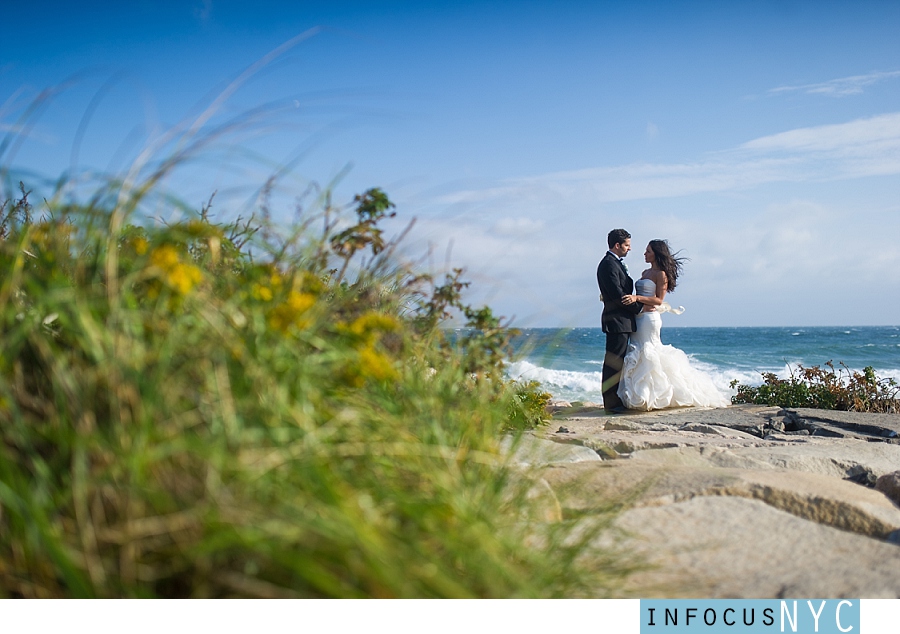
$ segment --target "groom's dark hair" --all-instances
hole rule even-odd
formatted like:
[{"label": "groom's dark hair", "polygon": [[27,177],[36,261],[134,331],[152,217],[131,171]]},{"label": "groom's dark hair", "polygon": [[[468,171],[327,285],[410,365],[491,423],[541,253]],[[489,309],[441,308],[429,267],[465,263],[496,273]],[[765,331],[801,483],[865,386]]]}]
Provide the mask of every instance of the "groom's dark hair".
[{"label": "groom's dark hair", "polygon": [[608,235],[608,245],[611,250],[616,244],[621,244],[627,239],[631,239],[631,234],[624,229],[615,229],[610,231]]}]

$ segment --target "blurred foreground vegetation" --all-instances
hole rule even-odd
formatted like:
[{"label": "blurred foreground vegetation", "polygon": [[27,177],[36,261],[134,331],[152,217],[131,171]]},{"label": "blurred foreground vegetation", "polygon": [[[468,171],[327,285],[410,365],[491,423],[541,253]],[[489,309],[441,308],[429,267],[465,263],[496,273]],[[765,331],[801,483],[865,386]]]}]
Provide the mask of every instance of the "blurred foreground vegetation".
[{"label": "blurred foreground vegetation", "polygon": [[762,373],[763,382],[760,386],[739,385],[737,380],[731,382],[731,388],[737,388],[737,394],[731,398],[734,404],[750,403],[791,407],[800,407],[833,410],[880,413],[900,413],[900,386],[893,378],[879,378],[872,367],[866,367],[862,372],[852,371],[841,363],[837,368],[830,360],[823,368],[819,366],[806,367],[799,365],[795,374],[792,369],[790,378],[782,379],[773,373]]},{"label": "blurred foreground vegetation", "polygon": [[[214,223],[209,206],[172,225],[139,222],[136,210],[153,190],[148,187],[114,188],[81,205],[49,199],[34,205],[24,184],[0,202],[0,597],[487,597],[604,596],[613,592],[631,564],[610,552],[592,551],[590,545],[608,522],[613,504],[600,508],[590,531],[569,521],[549,521],[547,496],[537,495],[533,475],[509,464],[499,445],[504,435],[540,424],[547,397],[533,384],[512,383],[502,376],[510,331],[488,308],[471,308],[461,300],[466,284],[456,270],[440,282],[397,263],[378,223],[393,213],[391,201],[378,189],[357,196],[343,225],[327,199],[293,226],[276,226],[263,218]],[[463,314],[469,328],[451,341],[440,327],[453,309]]]}]

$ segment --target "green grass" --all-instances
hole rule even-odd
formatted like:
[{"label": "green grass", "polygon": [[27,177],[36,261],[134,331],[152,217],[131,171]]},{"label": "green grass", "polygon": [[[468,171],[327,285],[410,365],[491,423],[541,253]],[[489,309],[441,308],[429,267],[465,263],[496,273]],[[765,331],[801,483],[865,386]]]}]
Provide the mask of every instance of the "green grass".
[{"label": "green grass", "polygon": [[[629,557],[590,547],[616,506],[598,502],[599,521],[589,531],[569,521],[548,522],[542,497],[531,495],[534,475],[508,463],[499,446],[502,436],[540,423],[546,398],[535,386],[509,383],[501,374],[510,332],[489,310],[464,305],[459,270],[439,283],[397,264],[377,225],[393,207],[378,189],[356,197],[356,226],[314,237],[307,228],[333,212],[327,207],[309,212],[301,225],[280,227],[254,220],[214,224],[206,208],[169,227],[139,226],[137,211],[156,186],[152,180],[77,204],[52,198],[35,211],[24,188],[3,202],[0,245],[0,595],[10,597],[547,597],[612,595],[632,566]],[[460,309],[473,328],[457,340],[446,338],[440,324],[453,308]]]}]

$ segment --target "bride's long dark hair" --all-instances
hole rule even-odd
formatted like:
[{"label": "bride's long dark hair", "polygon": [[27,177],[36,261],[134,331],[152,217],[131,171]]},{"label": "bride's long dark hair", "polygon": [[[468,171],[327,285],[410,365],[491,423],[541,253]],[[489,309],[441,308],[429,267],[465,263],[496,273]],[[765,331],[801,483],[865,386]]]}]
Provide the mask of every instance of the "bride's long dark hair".
[{"label": "bride's long dark hair", "polygon": [[657,239],[649,241],[649,246],[654,255],[655,262],[658,268],[666,273],[667,281],[667,292],[673,292],[677,283],[677,279],[681,274],[683,270],[683,262],[689,258],[678,257],[678,252],[672,254],[670,246],[666,240]]}]

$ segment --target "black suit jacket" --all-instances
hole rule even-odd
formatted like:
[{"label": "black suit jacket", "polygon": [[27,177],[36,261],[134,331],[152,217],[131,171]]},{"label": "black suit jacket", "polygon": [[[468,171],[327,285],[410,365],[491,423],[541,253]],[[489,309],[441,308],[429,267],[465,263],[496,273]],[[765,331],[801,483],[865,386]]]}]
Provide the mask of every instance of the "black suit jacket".
[{"label": "black suit jacket", "polygon": [[604,300],[604,306],[601,320],[603,333],[634,333],[636,329],[635,316],[642,311],[643,305],[637,302],[628,306],[622,305],[621,296],[634,293],[634,281],[627,273],[623,265],[617,258],[608,252],[599,264],[597,270],[597,277],[599,288]]}]

